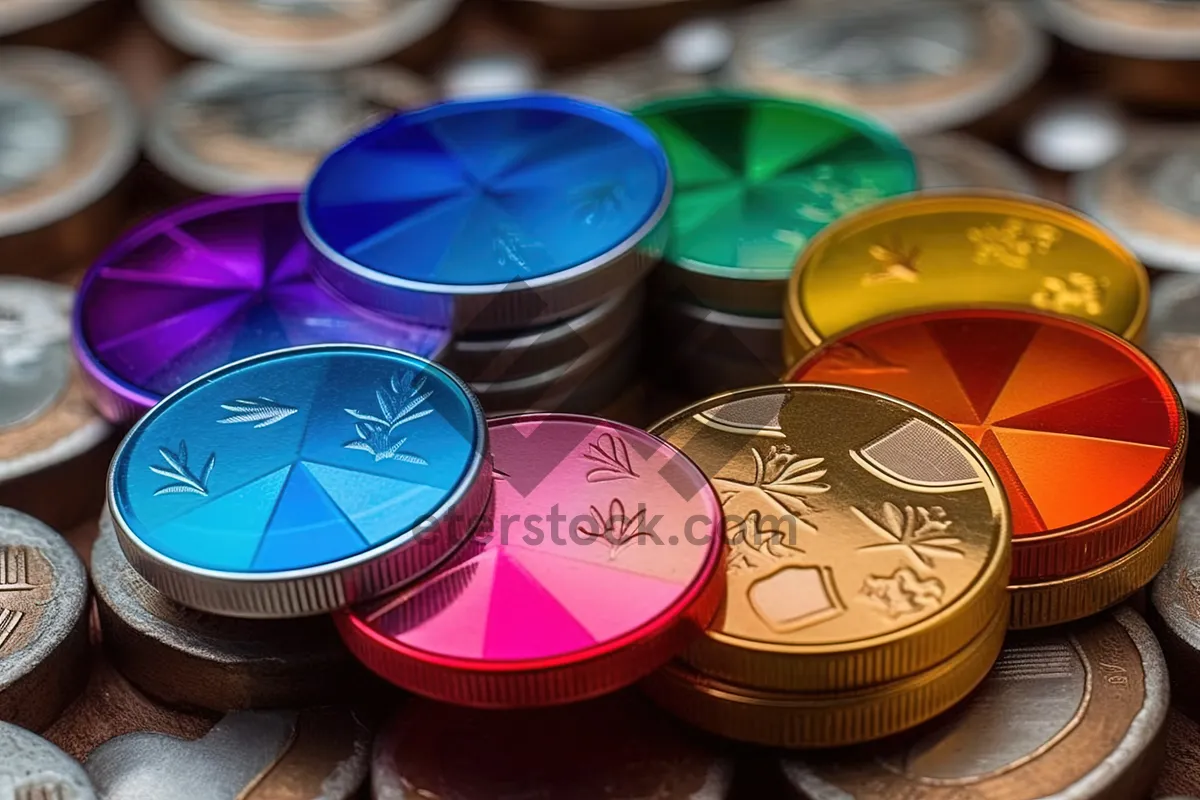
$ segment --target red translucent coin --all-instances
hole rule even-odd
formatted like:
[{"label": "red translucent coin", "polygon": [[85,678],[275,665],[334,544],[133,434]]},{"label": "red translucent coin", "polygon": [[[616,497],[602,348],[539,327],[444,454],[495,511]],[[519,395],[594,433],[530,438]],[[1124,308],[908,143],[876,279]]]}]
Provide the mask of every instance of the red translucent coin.
[{"label": "red translucent coin", "polygon": [[1187,424],[1176,392],[1163,372],[1136,347],[1108,332],[1071,319],[1026,311],[987,309],[958,309],[906,315],[870,324],[845,333],[816,350],[791,370],[788,380],[847,384],[873,389],[914,402],[952,422],[977,443],[1001,476],[1011,508],[1014,528],[1013,577],[1019,581],[1073,575],[1101,565],[1131,550],[1166,519],[1180,493]]},{"label": "red translucent coin", "polygon": [[712,619],[725,593],[723,517],[717,495],[703,473],[674,446],[633,427],[594,418],[560,414],[529,414],[490,420],[489,433],[496,475],[491,516],[443,569],[413,588],[338,616],[338,626],[348,646],[372,670],[401,687],[439,700],[480,707],[544,706],[575,701],[606,693],[637,681],[681,651]]}]

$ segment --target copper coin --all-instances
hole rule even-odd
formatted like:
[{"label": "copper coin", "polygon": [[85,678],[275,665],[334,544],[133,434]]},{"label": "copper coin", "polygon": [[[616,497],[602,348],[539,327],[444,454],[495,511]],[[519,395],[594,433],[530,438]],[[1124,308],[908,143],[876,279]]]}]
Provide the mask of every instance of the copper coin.
[{"label": "copper coin", "polygon": [[37,731],[44,730],[78,693],[86,680],[87,639],[86,614],[88,591],[87,575],[77,555],[58,533],[29,516],[13,510],[0,508],[0,719]]},{"label": "copper coin", "polygon": [[100,534],[92,550],[91,568],[105,647],[114,664],[139,690],[170,704],[219,710],[299,706],[343,697],[365,677],[342,645],[328,616],[290,620],[251,620],[222,617],[186,608],[161,594],[132,569],[118,544],[111,517],[105,512],[100,523]]}]

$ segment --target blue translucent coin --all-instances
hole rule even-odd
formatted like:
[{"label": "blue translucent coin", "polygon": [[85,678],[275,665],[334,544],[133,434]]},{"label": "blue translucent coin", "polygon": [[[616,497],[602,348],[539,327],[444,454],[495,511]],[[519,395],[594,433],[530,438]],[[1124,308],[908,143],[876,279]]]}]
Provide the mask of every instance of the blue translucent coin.
[{"label": "blue translucent coin", "polygon": [[451,373],[419,357],[380,348],[350,345],[326,345],[279,351],[227,365],[185,386],[154,407],[128,434],[113,461],[108,504],[129,560],[153,585],[183,603],[218,613],[249,616],[289,616],[324,611],[396,587],[440,563],[465,538],[483,510],[490,488],[484,416],[469,389]]},{"label": "blue translucent coin", "polygon": [[[311,180],[301,206],[308,237],[330,260],[321,274],[336,289],[360,304],[414,321],[477,330],[521,327],[578,313],[642,277],[649,261],[637,247],[655,228],[669,201],[670,181],[666,156],[651,131],[635,118],[616,110],[556,95],[529,95],[497,99],[449,102],[396,116],[349,141],[325,159]],[[412,294],[439,296],[444,302],[434,319],[428,303],[415,304]]]}]

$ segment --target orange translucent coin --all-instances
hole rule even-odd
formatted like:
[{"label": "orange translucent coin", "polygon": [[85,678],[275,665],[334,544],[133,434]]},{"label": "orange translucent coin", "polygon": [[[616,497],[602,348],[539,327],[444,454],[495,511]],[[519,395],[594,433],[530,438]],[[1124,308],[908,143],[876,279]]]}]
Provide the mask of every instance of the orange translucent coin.
[{"label": "orange translucent coin", "polygon": [[1163,522],[1180,493],[1187,422],[1171,382],[1145,354],[1115,335],[1074,320],[1025,311],[990,309],[958,309],[901,316],[859,327],[825,343],[792,369],[786,380],[849,384],[879,391],[914,402],[952,422],[977,443],[1001,476],[1011,507],[1014,531],[1013,578],[1018,581],[1074,575],[1105,563],[1131,550]]}]

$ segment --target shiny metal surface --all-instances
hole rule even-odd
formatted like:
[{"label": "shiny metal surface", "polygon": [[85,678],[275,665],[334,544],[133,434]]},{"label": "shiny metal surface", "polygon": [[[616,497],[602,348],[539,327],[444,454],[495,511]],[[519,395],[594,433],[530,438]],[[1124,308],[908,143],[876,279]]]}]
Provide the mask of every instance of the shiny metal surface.
[{"label": "shiny metal surface", "polygon": [[58,748],[28,730],[0,721],[0,798],[19,800],[97,800],[98,795],[81,766]]},{"label": "shiny metal surface", "polygon": [[1168,275],[1156,282],[1152,291],[1150,313],[1146,337],[1146,351],[1162,368],[1174,384],[1187,410],[1193,414],[1200,414],[1200,275]]}]

